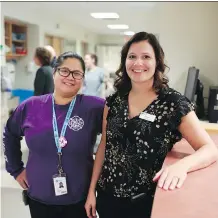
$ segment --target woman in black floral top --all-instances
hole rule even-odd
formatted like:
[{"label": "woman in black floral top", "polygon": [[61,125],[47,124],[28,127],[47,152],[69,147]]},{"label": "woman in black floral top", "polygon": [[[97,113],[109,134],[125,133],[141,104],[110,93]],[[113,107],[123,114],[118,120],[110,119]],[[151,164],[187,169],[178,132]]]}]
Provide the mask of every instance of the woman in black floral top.
[{"label": "woman in black floral top", "polygon": [[[185,97],[176,91],[168,87],[168,81],[164,74],[166,66],[164,63],[164,53],[159,43],[153,34],[149,34],[145,32],[141,32],[134,35],[124,46],[121,52],[121,63],[117,73],[117,79],[115,83],[116,93],[107,98],[104,114],[103,130],[102,139],[97,152],[89,193],[86,204],[87,217],[94,217],[96,214],[96,202],[95,191],[97,186],[98,195],[97,200],[97,208],[100,218],[150,218],[155,190],[157,185],[166,190],[171,190],[181,187],[187,175],[187,173],[207,166],[216,161],[218,157],[218,150],[206,132],[200,125],[194,111],[194,105]],[[193,155],[191,155],[164,169],[161,169],[165,158],[167,154],[172,148],[175,143],[181,140],[182,136],[189,142],[196,151]]]}]

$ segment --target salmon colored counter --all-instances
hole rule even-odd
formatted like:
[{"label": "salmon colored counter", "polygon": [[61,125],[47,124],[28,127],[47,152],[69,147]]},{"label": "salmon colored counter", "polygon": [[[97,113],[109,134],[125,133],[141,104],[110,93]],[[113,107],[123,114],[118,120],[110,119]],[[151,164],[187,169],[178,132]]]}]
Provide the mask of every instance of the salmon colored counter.
[{"label": "salmon colored counter", "polygon": [[[181,188],[171,191],[167,191],[157,188],[156,191],[151,218],[218,218],[218,163],[215,163],[207,168],[190,173]],[[169,153],[165,160],[164,165],[168,165],[173,163],[186,156],[194,152],[192,148],[185,139],[174,145],[173,150]],[[215,129],[207,124],[206,129],[211,136],[211,137],[218,146],[218,124],[216,124]]]}]

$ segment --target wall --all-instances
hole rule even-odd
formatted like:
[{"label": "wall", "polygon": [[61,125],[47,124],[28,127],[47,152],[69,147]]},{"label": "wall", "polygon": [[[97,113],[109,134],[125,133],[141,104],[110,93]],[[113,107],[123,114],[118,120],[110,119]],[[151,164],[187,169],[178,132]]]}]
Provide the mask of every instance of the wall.
[{"label": "wall", "polygon": [[27,40],[28,54],[26,57],[18,59],[20,60],[18,62],[17,60],[16,73],[17,71],[15,78],[16,83],[15,84],[15,88],[23,88],[32,90],[35,77],[35,73],[37,69],[38,68],[34,67],[32,72],[29,72],[28,65],[32,60],[34,55],[35,49],[40,43],[39,27],[38,25],[28,24],[28,29],[27,27],[28,33],[27,31],[28,38]]},{"label": "wall", "polygon": [[96,49],[96,54],[97,54],[99,59],[98,61],[98,65],[101,67],[105,68],[106,70],[107,71],[111,73],[115,72],[119,66],[120,60],[120,52],[124,43],[124,36],[117,35],[119,36],[113,35],[104,35],[102,34],[98,36],[98,39]]},{"label": "wall", "polygon": [[[1,32],[0,41],[0,45],[3,45],[4,46],[5,42],[4,41],[5,30],[4,29],[4,18],[3,13],[0,14],[1,18]],[[5,47],[4,47],[3,48],[0,52],[0,66],[5,64],[5,60],[4,55],[5,51]],[[2,11],[2,6],[0,2],[0,11]]]},{"label": "wall", "polygon": [[[65,21],[61,21],[46,10],[45,11],[37,9],[35,4],[32,2],[28,2],[24,3],[29,7],[25,10],[25,14],[23,10],[23,5],[18,2],[5,2],[1,4],[3,9],[2,11],[4,16],[8,16],[14,18],[33,24],[35,24],[39,25],[40,31],[40,45],[44,45],[44,33],[48,33],[52,35],[63,36],[61,37],[72,39],[76,39],[82,41],[89,41],[91,44],[96,42],[96,34],[92,33],[81,27],[71,22],[71,23]],[[40,12],[40,17],[39,15]]]},{"label": "wall", "polygon": [[100,34],[102,35],[99,35],[97,39],[98,39],[97,42],[98,44],[102,44],[105,45],[103,44],[114,45],[123,45],[124,43],[124,36],[120,35],[116,36],[118,35],[106,35]]},{"label": "wall", "polygon": [[169,75],[172,86],[177,88],[179,91],[184,92],[186,82],[188,66],[195,66],[200,69],[200,78],[204,84],[205,90],[205,96],[208,96],[208,90],[210,85],[218,85],[218,67],[217,56],[218,44],[216,43],[218,34],[217,22],[218,20],[218,3],[182,2],[183,3],[176,2],[172,4],[168,3],[163,4],[159,11],[159,17],[156,19],[159,21],[159,25],[160,41],[166,54],[167,61],[171,69]]},{"label": "wall", "polygon": [[[137,29],[137,31],[145,31],[154,33],[159,35],[159,39],[165,53],[166,61],[170,69],[168,76],[170,80],[170,85],[177,90],[184,93],[188,70],[189,66],[195,66],[200,69],[200,79],[204,85],[205,104],[207,105],[207,101],[209,86],[214,85],[218,85],[218,64],[217,57],[218,45],[217,41],[218,37],[218,29],[217,25],[218,21],[218,2],[162,2],[157,4],[157,6],[154,11],[146,12],[146,18],[144,24],[144,29]],[[101,35],[98,39],[99,44],[107,44],[122,43],[123,39],[123,36],[107,36]]]},{"label": "wall", "polygon": [[[78,54],[82,53],[81,48],[81,42],[84,41],[89,43],[89,47],[91,52],[95,51],[94,50],[97,39],[97,35],[93,33],[87,31],[83,28],[75,24],[64,22],[66,21],[59,21],[57,18],[53,17],[48,18],[48,13],[44,13],[43,10],[38,10],[33,2],[25,3],[28,5],[28,9],[24,9],[22,4],[18,2],[3,2],[2,5],[2,17],[9,17],[23,22],[28,24],[29,29],[28,44],[28,55],[24,58],[19,59],[17,63],[16,69],[17,73],[16,78],[16,88],[33,89],[33,81],[35,77],[35,74],[28,74],[26,70],[29,62],[33,60],[34,49],[38,46],[43,46],[45,43],[45,34],[53,35],[76,41],[76,50]],[[1,31],[2,36],[4,37],[3,31]],[[3,64],[5,60],[5,57],[3,57]]]}]

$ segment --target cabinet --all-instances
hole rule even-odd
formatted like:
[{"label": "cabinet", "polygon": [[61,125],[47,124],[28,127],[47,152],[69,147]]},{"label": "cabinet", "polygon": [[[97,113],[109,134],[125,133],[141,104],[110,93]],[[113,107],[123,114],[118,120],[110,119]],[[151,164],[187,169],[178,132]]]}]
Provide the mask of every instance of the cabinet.
[{"label": "cabinet", "polygon": [[17,21],[7,20],[6,19],[4,23],[5,31],[5,45],[11,50],[6,53],[6,58],[7,60],[12,59],[16,59],[27,55],[27,26],[24,24]]}]

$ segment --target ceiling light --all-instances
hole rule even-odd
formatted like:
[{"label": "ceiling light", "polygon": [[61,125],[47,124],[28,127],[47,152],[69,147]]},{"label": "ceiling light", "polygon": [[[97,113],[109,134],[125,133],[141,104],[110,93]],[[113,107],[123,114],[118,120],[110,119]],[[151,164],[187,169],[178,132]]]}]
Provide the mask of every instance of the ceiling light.
[{"label": "ceiling light", "polygon": [[117,24],[113,25],[108,25],[106,26],[110,29],[127,29],[130,27],[128,25],[120,24],[115,25]]},{"label": "ceiling light", "polygon": [[91,13],[91,16],[97,19],[118,19],[119,17],[120,16],[116,13]]},{"label": "ceiling light", "polygon": [[135,34],[135,32],[131,31],[126,31],[122,34],[129,36],[131,36]]}]

